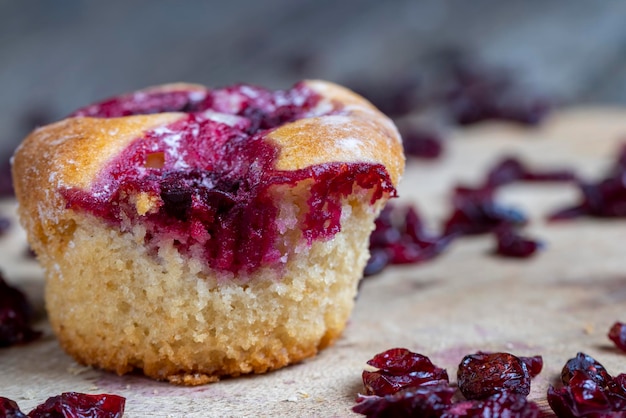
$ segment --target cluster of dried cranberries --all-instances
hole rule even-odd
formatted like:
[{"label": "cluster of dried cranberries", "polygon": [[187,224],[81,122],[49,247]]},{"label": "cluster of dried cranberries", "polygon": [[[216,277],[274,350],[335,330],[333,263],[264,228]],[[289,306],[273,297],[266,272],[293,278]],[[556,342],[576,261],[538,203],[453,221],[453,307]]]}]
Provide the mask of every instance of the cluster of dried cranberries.
[{"label": "cluster of dried cranberries", "polygon": [[530,379],[540,372],[542,367],[542,360],[540,356],[524,358],[505,353],[478,353],[466,356],[458,367],[458,386],[466,400],[454,400],[455,390],[449,383],[447,372],[436,366],[426,357],[403,348],[394,348],[377,355],[367,363],[379,370],[373,371],[363,371],[363,379],[366,395],[359,395],[354,411],[372,418],[381,417],[410,416],[452,418],[489,416],[493,418],[506,417],[516,417],[533,418],[538,416],[539,412],[537,405],[526,399],[530,389]]},{"label": "cluster of dried cranberries", "polygon": [[125,405],[125,398],[117,395],[104,394],[92,395],[74,392],[67,392],[57,396],[51,397],[42,404],[37,407],[27,415],[20,410],[16,402],[4,397],[0,397],[0,416],[14,418],[122,418]]},{"label": "cluster of dried cranberries", "polygon": [[395,209],[389,206],[382,212],[376,223],[376,228],[370,239],[370,247],[371,257],[365,270],[365,275],[378,274],[387,264],[401,264],[422,262],[431,259],[442,252],[454,238],[470,235],[493,233],[497,243],[495,251],[497,255],[508,257],[523,258],[533,255],[541,246],[538,241],[521,236],[518,232],[518,228],[526,223],[526,217],[523,213],[515,209],[503,206],[496,201],[495,194],[499,187],[516,182],[572,182],[576,177],[572,172],[565,170],[532,170],[515,158],[509,157],[502,160],[489,170],[483,184],[476,188],[457,186],[453,192],[452,203],[453,211],[444,222],[443,230],[439,236],[426,233],[415,207]]},{"label": "cluster of dried cranberries", "polygon": [[583,353],[578,353],[577,356],[567,361],[561,373],[562,387],[558,389],[551,386],[548,390],[547,398],[550,405],[557,416],[566,418],[575,417],[612,418],[626,417],[626,374],[621,374],[613,378],[600,363],[592,357]]},{"label": "cluster of dried cranberries", "polygon": [[574,206],[562,209],[550,215],[549,219],[554,220],[562,220],[585,216],[605,218],[626,217],[626,184],[624,180],[626,177],[626,144],[624,144],[618,153],[616,160],[603,179],[596,182],[587,182],[581,181],[577,182],[581,196],[581,202]]},{"label": "cluster of dried cranberries", "polygon": [[410,114],[419,114],[423,116],[419,121],[413,120],[407,123],[398,123],[402,134],[406,154],[417,158],[432,159],[439,157],[443,152],[443,133],[440,125],[465,126],[488,120],[503,120],[528,125],[537,125],[548,113],[552,105],[546,98],[532,93],[518,81],[515,73],[507,69],[490,66],[461,54],[445,61],[437,71],[438,79],[433,83],[420,82],[419,76],[396,79],[393,83],[370,85],[354,86],[355,90],[361,93],[380,109],[398,122],[400,118]]}]

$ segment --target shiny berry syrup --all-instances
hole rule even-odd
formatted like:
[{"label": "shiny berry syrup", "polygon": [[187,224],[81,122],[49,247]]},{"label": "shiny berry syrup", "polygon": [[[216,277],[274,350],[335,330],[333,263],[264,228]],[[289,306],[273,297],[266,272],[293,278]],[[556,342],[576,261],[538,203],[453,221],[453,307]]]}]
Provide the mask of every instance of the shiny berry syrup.
[{"label": "shiny berry syrup", "polygon": [[104,219],[124,231],[139,222],[147,227],[146,244],[155,250],[161,239],[172,239],[181,252],[195,255],[200,254],[212,269],[236,273],[249,273],[264,265],[279,265],[283,256],[275,244],[278,236],[276,195],[278,187],[293,187],[305,180],[312,180],[307,201],[308,209],[301,226],[303,237],[309,245],[315,240],[332,238],[340,229],[341,199],[352,193],[354,185],[371,191],[372,203],[387,193],[396,193],[383,165],[364,163],[326,163],[292,171],[276,170],[275,165],[279,149],[265,139],[270,131],[282,125],[303,118],[343,113],[338,104],[322,114],[317,106],[322,98],[302,82],[288,90],[272,91],[249,85],[240,85],[214,90],[191,87],[173,87],[169,90],[149,90],[113,98],[78,110],[71,116],[105,118],[167,112],[184,112],[181,118],[167,126],[153,129],[134,141],[101,171],[89,190],[72,188],[62,190],[68,208],[85,211]]}]

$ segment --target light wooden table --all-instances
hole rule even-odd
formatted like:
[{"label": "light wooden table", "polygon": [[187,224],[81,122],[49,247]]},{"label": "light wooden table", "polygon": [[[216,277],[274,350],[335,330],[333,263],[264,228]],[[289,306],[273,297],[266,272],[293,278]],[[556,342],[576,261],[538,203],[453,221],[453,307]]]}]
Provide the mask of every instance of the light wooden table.
[{"label": "light wooden table", "polygon": [[[626,320],[624,309],[626,301],[626,220],[603,221],[584,219],[558,224],[546,224],[544,218],[551,210],[576,201],[575,189],[560,185],[516,185],[505,188],[500,198],[525,210],[532,217],[527,232],[544,240],[548,249],[529,260],[509,260],[488,255],[494,243],[487,237],[460,239],[442,257],[423,265],[388,268],[383,274],[364,280],[354,313],[342,339],[315,358],[270,374],[232,379],[200,387],[178,387],[137,376],[122,376],[81,367],[61,351],[44,318],[37,323],[45,337],[28,345],[0,350],[0,395],[13,398],[27,411],[50,396],[66,391],[118,394],[127,397],[127,417],[157,416],[166,417],[350,416],[355,396],[362,388],[360,375],[366,361],[376,353],[392,347],[406,347],[429,356],[437,364],[448,369],[451,379],[455,381],[456,367],[464,355],[478,350],[507,351],[519,355],[544,355],[545,369],[533,382],[531,396],[546,409],[545,394],[549,384],[556,382],[565,361],[581,350],[594,356],[614,375],[626,371],[626,355],[615,350],[605,334],[615,320]],[[447,214],[450,187],[455,183],[478,181],[487,167],[504,154],[517,154],[536,167],[573,166],[584,176],[596,176],[611,163],[613,151],[626,136],[626,110],[605,108],[569,110],[553,116],[540,129],[525,129],[508,125],[482,125],[453,135],[443,160],[430,163],[410,161],[400,191],[400,202],[417,204],[428,223],[435,224]],[[42,275],[35,263],[22,257],[25,245],[20,229],[14,228],[9,236],[0,239],[0,266],[8,279],[24,288],[42,311]],[[13,204],[5,201],[1,212],[10,212]]]}]

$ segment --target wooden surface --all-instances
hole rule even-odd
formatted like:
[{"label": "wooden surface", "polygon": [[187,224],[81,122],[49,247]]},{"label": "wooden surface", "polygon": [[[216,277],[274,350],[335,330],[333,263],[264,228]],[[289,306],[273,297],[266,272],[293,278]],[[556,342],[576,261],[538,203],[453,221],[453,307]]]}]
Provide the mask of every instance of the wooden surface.
[{"label": "wooden surface", "polygon": [[[527,232],[546,241],[547,249],[531,260],[509,260],[490,256],[491,238],[470,238],[457,241],[448,252],[431,264],[392,268],[363,282],[354,313],[343,337],[332,347],[306,362],[265,375],[233,379],[198,387],[178,387],[137,376],[122,376],[81,367],[61,351],[43,316],[37,324],[45,337],[28,345],[0,350],[0,396],[14,398],[26,412],[49,396],[65,391],[118,394],[127,397],[126,417],[158,416],[163,417],[352,416],[350,409],[362,385],[360,375],[366,361],[376,353],[392,347],[406,347],[430,356],[435,363],[447,369],[453,381],[462,356],[477,350],[507,351],[519,355],[543,355],[546,369],[533,381],[531,397],[545,407],[546,387],[557,380],[564,362],[581,350],[595,356],[612,373],[626,372],[626,354],[617,352],[605,335],[615,320],[626,320],[623,308],[626,301],[626,260],[624,252],[626,221],[578,220],[549,226],[543,221],[547,212],[576,201],[575,189],[560,185],[523,185],[506,187],[501,196],[504,201],[519,206],[533,217]],[[613,150],[626,136],[626,109],[574,109],[554,116],[539,129],[526,129],[504,125],[484,125],[453,135],[444,159],[431,163],[411,161],[400,189],[400,202],[417,204],[429,223],[435,224],[447,214],[450,187],[457,182],[479,181],[486,167],[504,154],[518,154],[537,167],[572,166],[585,176],[598,175],[611,161]],[[21,231],[15,225],[9,236],[0,239],[0,265],[8,280],[26,290],[42,313],[42,275],[35,263],[24,257],[25,244]],[[4,202],[1,213],[11,213],[14,203]]]}]

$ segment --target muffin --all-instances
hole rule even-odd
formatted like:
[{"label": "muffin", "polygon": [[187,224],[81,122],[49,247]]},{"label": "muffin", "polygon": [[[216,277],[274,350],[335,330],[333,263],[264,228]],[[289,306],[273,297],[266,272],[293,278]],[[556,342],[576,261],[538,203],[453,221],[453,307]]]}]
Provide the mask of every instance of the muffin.
[{"label": "muffin", "polygon": [[363,98],[335,84],[321,81],[304,81],[287,90],[272,91],[246,84],[217,89],[187,84],[163,85],[112,98],[76,111],[68,119],[34,130],[16,150],[13,161],[13,175],[21,222],[46,275],[46,306],[51,324],[64,350],[79,362],[123,374],[137,369],[152,378],[188,385],[204,384],[226,376],[267,372],[310,357],[339,338],[351,312],[358,283],[368,256],[368,239],[377,216],[387,200],[394,196],[405,166],[400,137],[392,122]]}]

